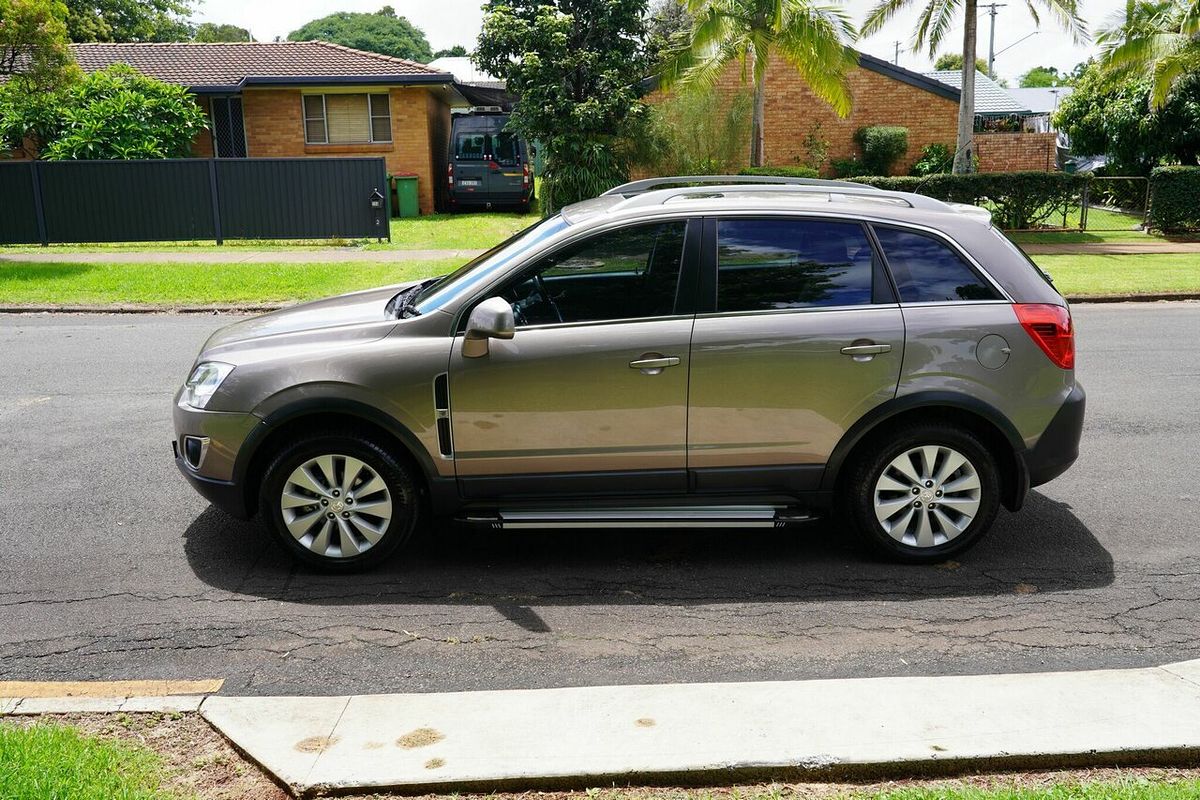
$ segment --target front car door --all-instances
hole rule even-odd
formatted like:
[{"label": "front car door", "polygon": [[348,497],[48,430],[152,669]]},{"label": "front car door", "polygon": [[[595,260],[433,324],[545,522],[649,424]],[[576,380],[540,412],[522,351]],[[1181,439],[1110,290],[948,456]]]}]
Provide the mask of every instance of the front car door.
[{"label": "front car door", "polygon": [[682,493],[686,488],[687,392],[695,262],[700,230],[681,219],[625,226],[571,243],[525,267],[489,292],[513,304],[517,329],[511,341],[491,340],[487,356],[466,359],[462,351],[462,333],[457,336],[450,363],[450,403],[456,472],[465,498],[570,494]]},{"label": "front car door", "polygon": [[790,492],[818,489],[824,464],[847,429],[867,411],[895,396],[904,349],[904,322],[891,285],[864,223],[811,216],[718,217],[706,221],[704,270],[693,337],[688,429],[688,461],[697,491],[767,490]]}]

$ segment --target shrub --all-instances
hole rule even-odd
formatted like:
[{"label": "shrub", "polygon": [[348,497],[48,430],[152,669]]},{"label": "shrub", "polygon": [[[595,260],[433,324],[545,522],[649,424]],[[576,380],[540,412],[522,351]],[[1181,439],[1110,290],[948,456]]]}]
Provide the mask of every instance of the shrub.
[{"label": "shrub", "polygon": [[855,140],[862,152],[861,160],[868,173],[883,176],[890,175],[894,164],[908,150],[908,129],[900,126],[879,126],[860,127],[855,134]]},{"label": "shrub", "polygon": [[984,206],[991,210],[996,224],[1005,229],[1025,229],[1041,226],[1072,205],[1079,205],[1082,191],[1088,180],[1087,176],[1057,172],[977,173],[964,175],[940,174],[921,177],[904,176],[898,177],[871,176],[856,178],[856,181],[888,190],[918,193],[945,201]]},{"label": "shrub", "polygon": [[817,170],[806,166],[767,166],[763,167],[750,167],[742,169],[738,174],[744,175],[802,178],[816,178],[820,175]]},{"label": "shrub", "polygon": [[749,137],[753,107],[753,93],[743,91],[724,98],[715,91],[697,87],[682,89],[651,108],[648,127],[633,144],[632,162],[650,173],[668,175],[728,174],[745,165],[748,159],[746,142]]},{"label": "shrub", "polygon": [[853,178],[859,176],[868,176],[874,174],[872,170],[868,169],[863,162],[853,156],[849,158],[839,158],[831,159],[830,164],[834,176],[838,178]]},{"label": "shrub", "polygon": [[949,173],[953,165],[953,159],[955,151],[953,146],[941,143],[932,143],[922,148],[919,158],[913,165],[910,171],[910,176],[924,176]]},{"label": "shrub", "polygon": [[1151,197],[1149,218],[1151,227],[1166,232],[1200,229],[1200,204],[1196,203],[1200,195],[1200,167],[1165,166],[1154,168],[1151,172]]}]

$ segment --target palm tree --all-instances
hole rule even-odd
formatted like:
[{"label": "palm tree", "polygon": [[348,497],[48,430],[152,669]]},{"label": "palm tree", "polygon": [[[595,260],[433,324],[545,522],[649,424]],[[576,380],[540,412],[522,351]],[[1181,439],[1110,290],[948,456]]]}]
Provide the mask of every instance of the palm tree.
[{"label": "palm tree", "polygon": [[1200,0],[1128,0],[1124,14],[1111,21],[1097,36],[1104,64],[1112,70],[1138,74],[1149,74],[1153,80],[1151,103],[1156,108],[1162,108],[1178,80],[1186,74],[1200,69]]},{"label": "palm tree", "polygon": [[[958,118],[957,144],[953,168],[955,174],[964,174],[974,170],[973,136],[974,128],[976,43],[978,17],[976,0],[961,0],[964,16],[962,85]],[[936,52],[958,11],[960,0],[923,0],[914,34],[914,50],[927,46],[931,57]],[[1086,38],[1086,30],[1078,10],[1078,0],[1024,0],[1036,23],[1040,22],[1039,7],[1054,16],[1064,28],[1071,32],[1077,42]],[[900,11],[909,6],[912,0],[880,0],[869,14],[861,29],[864,36],[877,32]]]},{"label": "palm tree", "polygon": [[846,74],[857,62],[857,54],[848,44],[854,37],[854,27],[839,7],[808,0],[684,0],[693,21],[688,44],[667,55],[662,73],[664,85],[668,86],[677,81],[684,85],[713,86],[733,61],[741,61],[743,82],[748,72],[752,75],[754,94],[751,134],[750,161],[752,166],[763,166],[766,77],[772,52],[778,52],[797,70],[816,95],[827,102],[843,117],[850,112],[851,98],[845,83]]}]

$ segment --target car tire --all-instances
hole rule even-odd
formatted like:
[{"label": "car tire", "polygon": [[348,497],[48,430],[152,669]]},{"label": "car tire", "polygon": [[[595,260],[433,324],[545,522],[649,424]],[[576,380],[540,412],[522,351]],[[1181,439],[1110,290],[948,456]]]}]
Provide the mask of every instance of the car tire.
[{"label": "car tire", "polygon": [[995,458],[979,438],[966,429],[929,423],[912,424],[870,440],[851,466],[838,498],[840,515],[852,527],[860,543],[880,557],[906,563],[936,563],[973,547],[992,525],[999,508],[999,481]]},{"label": "car tire", "polygon": [[414,469],[372,441],[354,432],[319,434],[288,445],[275,456],[265,472],[260,491],[260,515],[272,529],[279,544],[297,560],[328,572],[352,572],[368,569],[383,562],[411,537],[421,517],[421,502]]}]

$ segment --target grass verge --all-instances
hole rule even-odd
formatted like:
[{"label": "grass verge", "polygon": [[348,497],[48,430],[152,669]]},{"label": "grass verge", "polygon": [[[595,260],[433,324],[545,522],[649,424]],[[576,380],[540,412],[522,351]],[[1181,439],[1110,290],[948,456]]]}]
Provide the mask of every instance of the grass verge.
[{"label": "grass verge", "polygon": [[538,214],[520,214],[512,212],[481,212],[454,214],[439,214],[390,220],[391,241],[378,242],[372,239],[256,240],[228,240],[221,245],[208,241],[102,243],[77,245],[52,245],[48,248],[26,245],[0,246],[0,252],[12,255],[24,252],[58,252],[62,253],[165,250],[179,250],[189,252],[221,252],[233,249],[276,250],[308,249],[326,247],[360,247],[371,250],[487,249],[540,219]]},{"label": "grass verge", "polygon": [[249,304],[288,302],[319,298],[350,291],[401,282],[444,273],[461,265],[461,259],[391,263],[359,262],[324,264],[252,263],[210,264],[172,263],[68,263],[0,262],[0,303],[8,305],[159,305],[163,306]]},{"label": "grass verge", "polygon": [[75,728],[51,724],[38,724],[25,727],[0,726],[0,800],[47,800],[51,798],[71,798],[75,800],[164,800],[176,796],[162,790],[163,770],[159,756],[150,750],[127,743],[84,735]]},{"label": "grass verge", "polygon": [[1200,257],[1195,254],[1079,255],[1038,255],[1032,257],[1045,270],[1051,274],[1057,288],[1066,295],[1099,295],[1180,292],[1200,292]]}]

